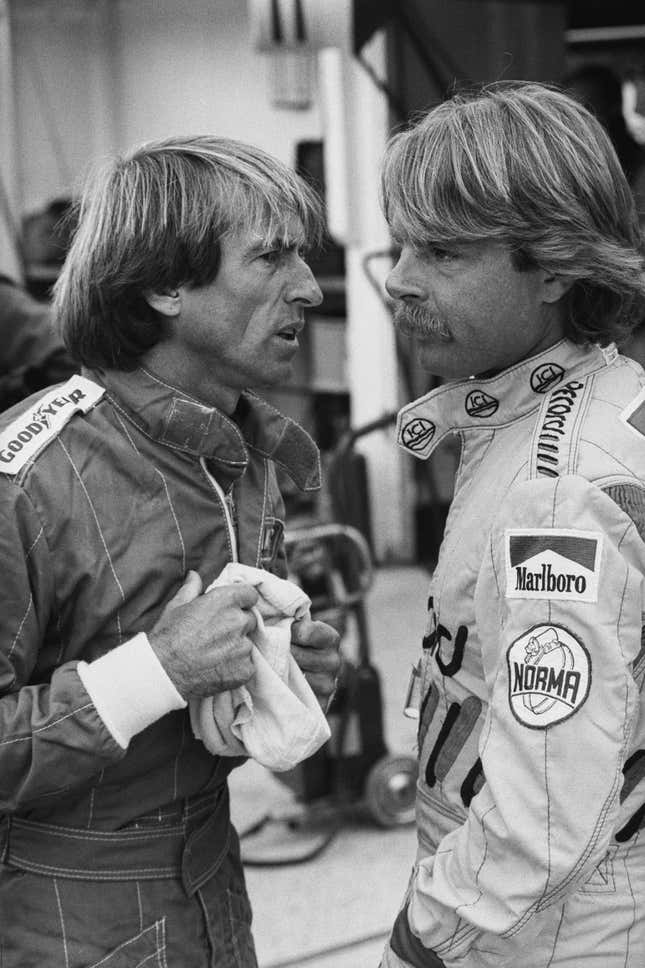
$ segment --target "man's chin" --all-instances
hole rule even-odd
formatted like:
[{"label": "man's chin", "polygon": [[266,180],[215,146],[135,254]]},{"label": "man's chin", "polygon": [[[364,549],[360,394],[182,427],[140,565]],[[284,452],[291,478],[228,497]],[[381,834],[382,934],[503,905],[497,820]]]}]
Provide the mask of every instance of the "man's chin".
[{"label": "man's chin", "polygon": [[263,390],[290,389],[289,384],[291,383],[293,375],[293,365],[290,363],[272,367],[270,372],[263,375],[260,381],[256,381],[251,389]]},{"label": "man's chin", "polygon": [[448,380],[454,380],[467,379],[472,373],[472,363],[460,363],[449,341],[423,341],[417,341],[416,348],[418,365],[428,374]]}]

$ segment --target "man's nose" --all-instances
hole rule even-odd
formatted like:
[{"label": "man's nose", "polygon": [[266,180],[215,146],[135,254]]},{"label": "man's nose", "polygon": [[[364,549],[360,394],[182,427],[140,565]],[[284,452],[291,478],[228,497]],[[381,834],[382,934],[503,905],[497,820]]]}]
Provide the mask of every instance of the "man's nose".
[{"label": "man's nose", "polygon": [[323,296],[319,286],[308,264],[300,258],[297,276],[294,280],[289,292],[287,299],[288,302],[297,302],[305,306],[314,307],[320,305],[323,299]]},{"label": "man's nose", "polygon": [[400,300],[422,301],[427,298],[427,271],[423,272],[423,267],[413,252],[405,248],[401,252],[395,265],[389,273],[385,282],[385,287],[388,293],[393,299]]}]

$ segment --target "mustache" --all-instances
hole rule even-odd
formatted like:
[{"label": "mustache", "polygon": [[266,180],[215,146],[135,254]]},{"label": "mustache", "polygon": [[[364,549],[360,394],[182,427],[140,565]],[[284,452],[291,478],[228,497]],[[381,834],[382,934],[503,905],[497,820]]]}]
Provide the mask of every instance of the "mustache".
[{"label": "mustache", "polygon": [[405,336],[424,338],[433,336],[443,340],[449,340],[451,335],[446,323],[420,306],[398,305],[395,311],[394,320],[396,328]]}]

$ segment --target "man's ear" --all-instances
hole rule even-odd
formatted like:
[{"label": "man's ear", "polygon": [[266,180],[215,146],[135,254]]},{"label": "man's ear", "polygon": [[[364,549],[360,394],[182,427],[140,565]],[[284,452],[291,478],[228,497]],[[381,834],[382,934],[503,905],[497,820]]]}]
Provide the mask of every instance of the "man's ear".
[{"label": "man's ear", "polygon": [[176,317],[181,311],[181,294],[180,290],[174,289],[170,289],[160,292],[146,290],[143,294],[146,301],[152,308],[164,316],[169,317]]},{"label": "man's ear", "polygon": [[542,286],[543,284],[543,300],[547,303],[554,303],[561,299],[571,288],[574,284],[574,280],[549,272],[543,271]]}]

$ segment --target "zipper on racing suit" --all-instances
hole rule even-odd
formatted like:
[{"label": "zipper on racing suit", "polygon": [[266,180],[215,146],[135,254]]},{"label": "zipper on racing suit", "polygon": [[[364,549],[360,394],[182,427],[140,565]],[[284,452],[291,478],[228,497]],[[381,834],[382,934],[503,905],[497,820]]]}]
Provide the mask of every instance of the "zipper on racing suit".
[{"label": "zipper on racing suit", "polygon": [[200,463],[204,472],[215,491],[221,503],[227,528],[231,550],[232,562],[239,562],[237,538],[235,527],[235,509],[232,494],[227,495],[222,487],[208,469],[206,465],[205,458],[201,457]]}]

